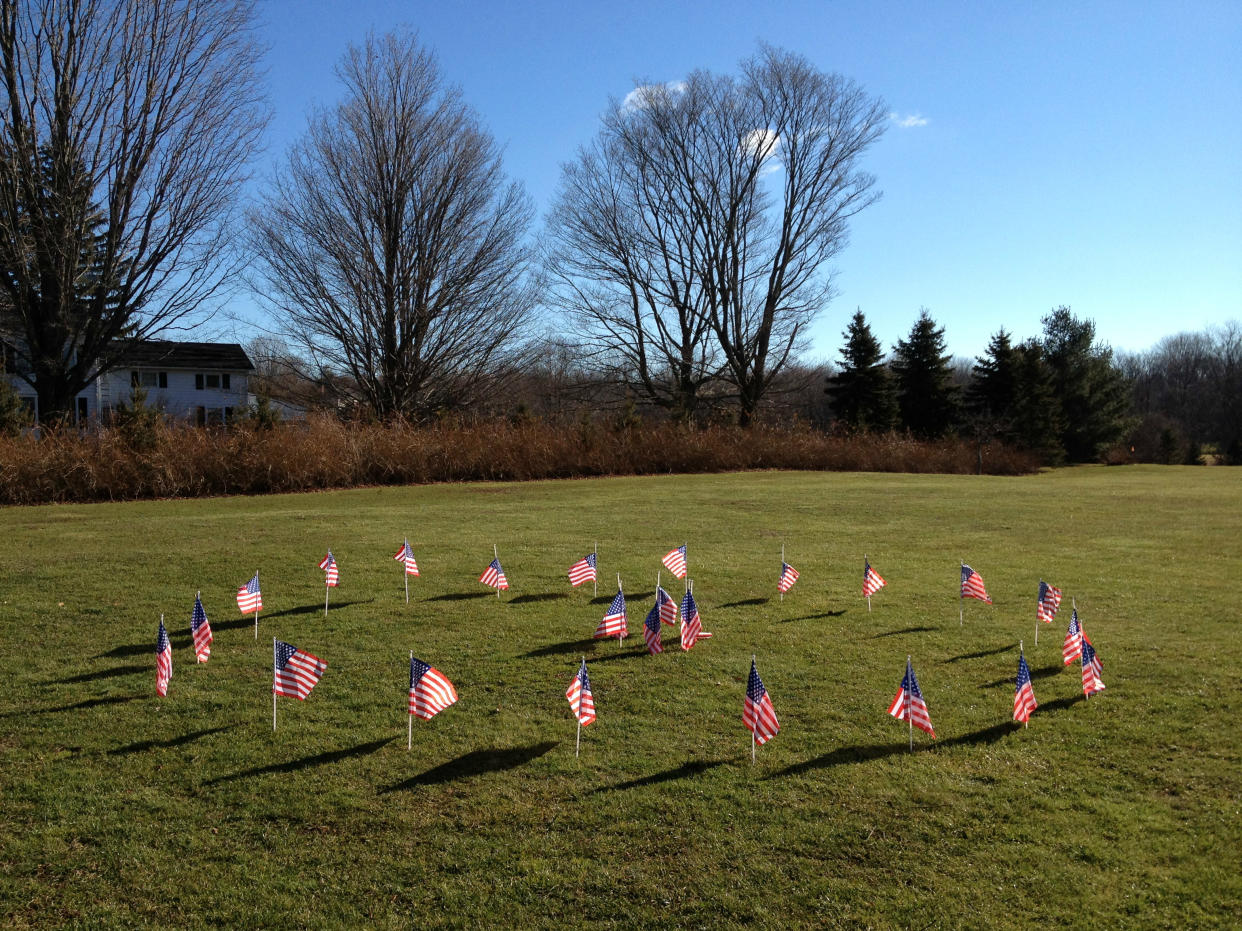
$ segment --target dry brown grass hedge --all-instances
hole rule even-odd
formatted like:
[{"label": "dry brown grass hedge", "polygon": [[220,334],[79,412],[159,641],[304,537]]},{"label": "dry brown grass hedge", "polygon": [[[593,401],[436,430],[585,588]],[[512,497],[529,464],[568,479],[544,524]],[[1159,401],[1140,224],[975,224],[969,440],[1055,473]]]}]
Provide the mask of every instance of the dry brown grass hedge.
[{"label": "dry brown grass hedge", "polygon": [[[178,424],[161,425],[134,443],[124,430],[106,429],[83,433],[67,430],[30,436],[0,438],[0,504],[20,504],[293,492],[355,486],[488,480],[507,481],[631,474],[692,473],[769,469],[935,473],[971,473],[977,471],[977,448],[966,441],[920,442],[894,435],[835,437],[804,429],[644,425],[617,430],[601,424],[498,423],[425,427],[344,424],[328,416],[266,429],[244,426],[228,430],[204,429]],[[993,474],[1022,474],[1037,470],[1034,456],[991,445],[984,450],[983,471]]]}]

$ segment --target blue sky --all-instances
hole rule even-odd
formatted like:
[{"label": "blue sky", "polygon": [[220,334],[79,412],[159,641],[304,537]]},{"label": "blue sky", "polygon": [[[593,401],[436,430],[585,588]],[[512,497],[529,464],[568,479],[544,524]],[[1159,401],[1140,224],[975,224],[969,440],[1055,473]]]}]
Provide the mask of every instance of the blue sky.
[{"label": "blue sky", "polygon": [[[261,5],[273,115],[262,177],[304,131],[308,112],[340,98],[333,69],[348,44],[401,24],[412,26],[505,149],[505,170],[523,182],[542,213],[556,189],[561,165],[596,134],[601,111],[640,82],[677,80],[696,67],[729,73],[763,41],[801,53],[825,71],[839,71],[885,101],[893,116],[888,133],[862,158],[884,198],[854,220],[850,244],[835,260],[839,297],[822,313],[814,335],[814,358],[835,358],[848,317],[859,306],[886,347],[906,336],[921,307],[928,307],[955,355],[976,356],[1002,325],[1020,339],[1038,334],[1040,317],[1059,304],[1096,321],[1099,336],[1119,350],[1145,350],[1166,335],[1242,319],[1242,2],[1211,2],[840,2],[702,3],[474,2],[271,0]],[[244,296],[234,308],[247,314]]]}]

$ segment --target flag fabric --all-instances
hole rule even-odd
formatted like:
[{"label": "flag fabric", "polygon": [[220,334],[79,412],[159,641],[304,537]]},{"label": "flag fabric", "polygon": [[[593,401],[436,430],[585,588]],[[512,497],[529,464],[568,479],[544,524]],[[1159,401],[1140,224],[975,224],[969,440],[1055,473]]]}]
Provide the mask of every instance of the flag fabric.
[{"label": "flag fabric", "polygon": [[210,646],[213,640],[213,636],[200,596],[196,594],[191,620],[191,626],[192,636],[197,662],[202,663],[207,662],[211,652]]},{"label": "flag fabric", "polygon": [[1061,590],[1041,580],[1039,586],[1037,605],[1037,620],[1047,623],[1052,623],[1057,613],[1062,595]]},{"label": "flag fabric", "polygon": [[779,731],[779,724],[771,700],[757,671],[755,660],[752,660],[743,711],[743,724],[753,733],[755,742],[763,745]]},{"label": "flag fabric", "polygon": [[274,678],[273,693],[304,700],[318,681],[326,669],[326,663],[308,652],[299,649],[282,641],[274,640]]},{"label": "flag fabric", "polygon": [[457,701],[458,695],[451,681],[433,667],[417,658],[411,657],[410,664],[410,680],[408,704],[408,713],[427,720]]},{"label": "flag fabric", "polygon": [[911,664],[908,659],[906,672],[898,692],[889,708],[888,713],[899,720],[906,720],[935,738],[935,734],[930,719],[928,708],[922,696]]},{"label": "flag fabric", "polygon": [[643,634],[647,648],[652,655],[663,652],[661,640],[661,630],[660,605],[657,598],[657,602],[649,611],[644,621]]},{"label": "flag fabric", "polygon": [[619,589],[594,634],[594,638],[615,637],[621,639],[628,635],[625,601],[623,591]]},{"label": "flag fabric", "polygon": [[780,577],[778,581],[778,589],[781,594],[788,592],[799,577],[799,573],[789,564],[782,562],[782,567]]},{"label": "flag fabric", "polygon": [[319,568],[325,570],[326,574],[326,587],[336,587],[339,582],[339,572],[337,564],[330,550],[319,564]]},{"label": "flag fabric", "polygon": [[242,614],[255,613],[262,609],[262,602],[259,579],[259,574],[256,570],[254,577],[237,591],[237,604]]},{"label": "flag fabric", "polygon": [[566,692],[566,697],[573,713],[580,725],[587,726],[596,720],[595,708],[585,661],[583,658],[580,669],[575,675]]},{"label": "flag fabric", "polygon": [[688,589],[683,598],[680,609],[681,613],[681,626],[680,630],[681,646],[684,651],[690,650],[700,638],[711,637],[703,632],[701,620],[693,594]]},{"label": "flag fabric", "polygon": [[156,688],[157,696],[166,696],[169,682],[172,674],[172,656],[171,643],[161,616],[158,630],[156,650],[157,667]]},{"label": "flag fabric", "polygon": [[967,565],[961,564],[961,583],[960,598],[975,598],[991,605],[992,602],[987,593],[981,576]]},{"label": "flag fabric", "polygon": [[687,545],[684,544],[666,553],[662,560],[663,565],[678,578],[685,578],[687,571]]},{"label": "flag fabric", "polygon": [[1076,609],[1071,612],[1071,618],[1063,644],[1063,664],[1067,665],[1081,656],[1082,637],[1081,628]]},{"label": "flag fabric", "polygon": [[568,577],[572,586],[577,587],[587,581],[597,581],[596,567],[597,555],[593,552],[588,554],[569,568]]},{"label": "flag fabric", "polygon": [[404,563],[405,573],[407,575],[419,576],[419,570],[411,547],[407,539],[394,556],[394,560]]},{"label": "flag fabric", "polygon": [[659,616],[662,623],[672,625],[676,623],[678,610],[677,604],[671,597],[662,587],[658,586],[656,598],[656,603],[659,610]]},{"label": "flag fabric", "polygon": [[1037,705],[1033,692],[1029,667],[1021,653],[1016,682],[1016,688],[1014,700],[1013,719],[1020,722],[1026,722]]},{"label": "flag fabric", "polygon": [[1105,686],[1101,679],[1102,665],[1090,640],[1083,635],[1081,650],[1082,674],[1082,683],[1084,695],[1089,696],[1103,690]]},{"label": "flag fabric", "polygon": [[495,558],[487,567],[479,579],[481,583],[499,590],[507,590],[509,586],[498,558]]},{"label": "flag fabric", "polygon": [[870,598],[880,588],[886,585],[885,580],[870,566],[869,562],[865,559],[863,583],[862,591],[865,598]]}]

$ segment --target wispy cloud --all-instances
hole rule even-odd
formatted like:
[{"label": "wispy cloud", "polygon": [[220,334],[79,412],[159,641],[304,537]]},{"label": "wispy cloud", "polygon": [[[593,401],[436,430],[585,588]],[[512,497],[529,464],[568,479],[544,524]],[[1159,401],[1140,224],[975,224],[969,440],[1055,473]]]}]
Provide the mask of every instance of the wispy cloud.
[{"label": "wispy cloud", "polygon": [[890,112],[889,117],[899,128],[912,128],[927,126],[930,120],[920,114],[914,113],[903,116],[895,112]]},{"label": "wispy cloud", "polygon": [[683,81],[671,81],[663,84],[640,85],[629,92],[622,100],[620,108],[624,111],[631,111],[644,107],[650,98],[654,95],[662,92],[666,92],[672,95],[677,95],[685,91],[687,84]]}]

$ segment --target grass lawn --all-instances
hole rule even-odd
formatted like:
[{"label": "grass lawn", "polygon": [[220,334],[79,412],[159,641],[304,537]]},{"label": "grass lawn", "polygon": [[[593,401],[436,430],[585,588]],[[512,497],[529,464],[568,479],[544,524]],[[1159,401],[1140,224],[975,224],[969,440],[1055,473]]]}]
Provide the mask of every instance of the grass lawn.
[{"label": "grass lawn", "polygon": [[[0,510],[0,801],[0,921],[4,926],[327,927],[825,927],[1235,927],[1242,913],[1239,581],[1242,577],[1242,473],[1226,468],[1085,467],[1020,478],[778,473],[372,489],[302,495]],[[640,637],[663,553],[684,540],[708,639],[684,654],[668,627],[663,655],[647,656]],[[306,702],[280,698],[278,730],[272,733],[272,636],[324,658],[329,668]],[[417,719],[406,751],[409,650],[453,679],[462,700],[428,723]],[[1072,597],[1103,660],[1104,694],[1083,701],[1078,666],[1062,667],[1060,651]],[[754,764],[740,712],[752,653],[782,724]],[[910,654],[939,739],[934,741],[885,715]],[[600,719],[583,732],[580,758],[564,691],[585,654]],[[1039,706],[1026,730],[1010,721],[1019,641],[1024,640]],[[624,644],[590,639],[621,573],[632,635]],[[198,589],[216,635],[210,663],[194,665],[188,619]],[[175,669],[167,698],[155,696],[154,640],[161,612],[172,636]],[[1060,616],[1035,636],[1035,594],[1041,576],[1066,593]],[[256,639],[233,594],[259,568],[265,605]],[[564,571],[599,541],[600,590],[570,589]],[[957,599],[960,560],[982,574],[995,605]],[[477,582],[496,544],[512,588],[500,600]],[[395,552],[408,535],[421,570],[406,606]],[[342,573],[326,619],[320,558],[330,546]],[[888,583],[868,608],[860,593],[864,552]],[[802,577],[782,602],[776,590],[781,544]]]}]

